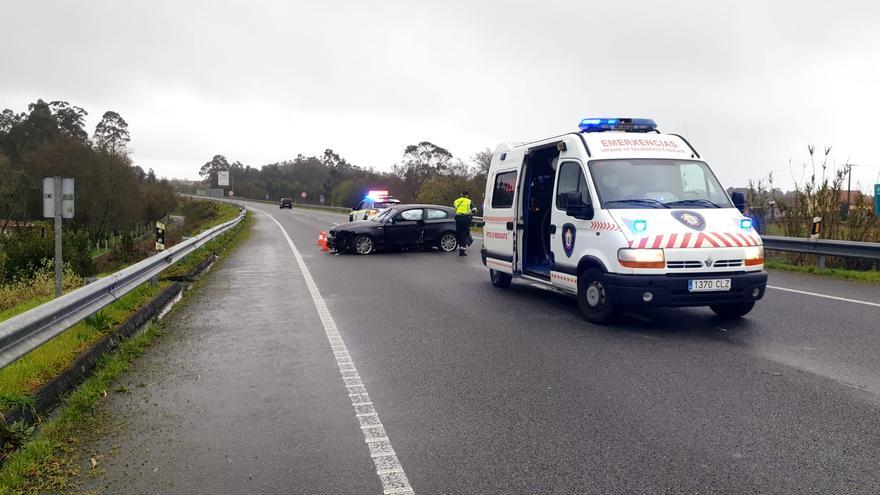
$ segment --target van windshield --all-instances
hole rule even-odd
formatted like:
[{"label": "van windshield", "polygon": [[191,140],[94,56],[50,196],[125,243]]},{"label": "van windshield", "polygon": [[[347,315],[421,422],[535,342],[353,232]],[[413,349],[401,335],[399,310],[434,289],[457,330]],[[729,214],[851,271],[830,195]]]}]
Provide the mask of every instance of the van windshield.
[{"label": "van windshield", "polygon": [[733,207],[726,193],[706,163],[692,160],[654,159],[614,159],[590,161],[589,167],[602,207],[613,209],[656,208],[728,208]]}]

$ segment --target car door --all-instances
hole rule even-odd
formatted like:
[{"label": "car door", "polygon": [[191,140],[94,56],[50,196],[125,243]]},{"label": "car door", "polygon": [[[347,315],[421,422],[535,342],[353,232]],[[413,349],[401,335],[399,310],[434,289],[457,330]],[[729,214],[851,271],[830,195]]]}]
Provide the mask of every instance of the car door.
[{"label": "car door", "polygon": [[576,288],[576,283],[571,275],[576,273],[576,268],[579,260],[576,255],[580,249],[576,249],[577,243],[589,242],[588,231],[589,221],[580,220],[566,213],[567,203],[571,198],[571,193],[580,194],[581,202],[584,206],[592,201],[585,174],[581,162],[570,159],[561,159],[557,172],[555,191],[551,216],[551,249],[553,260],[553,265],[551,269],[551,280],[554,285],[559,285],[566,289]]},{"label": "car door", "polygon": [[385,227],[385,240],[388,245],[395,246],[403,246],[412,245],[420,242],[422,237],[424,224],[424,212],[422,208],[412,208],[403,210],[396,214]]},{"label": "car door", "polygon": [[425,208],[425,214],[424,231],[422,241],[426,244],[433,244],[439,242],[441,235],[445,232],[450,230],[455,231],[454,217],[449,211],[438,208]]}]

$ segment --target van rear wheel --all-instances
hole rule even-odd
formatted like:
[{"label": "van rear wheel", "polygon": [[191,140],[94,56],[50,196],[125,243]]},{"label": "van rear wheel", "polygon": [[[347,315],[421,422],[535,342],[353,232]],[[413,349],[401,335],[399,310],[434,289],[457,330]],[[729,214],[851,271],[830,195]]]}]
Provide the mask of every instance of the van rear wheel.
[{"label": "van rear wheel", "polygon": [[589,322],[595,324],[606,324],[612,321],[617,312],[614,304],[607,290],[602,272],[596,269],[589,269],[578,275],[578,305],[583,318]]},{"label": "van rear wheel", "polygon": [[501,288],[505,288],[510,286],[513,277],[509,274],[492,269],[490,269],[490,278],[493,286]]}]

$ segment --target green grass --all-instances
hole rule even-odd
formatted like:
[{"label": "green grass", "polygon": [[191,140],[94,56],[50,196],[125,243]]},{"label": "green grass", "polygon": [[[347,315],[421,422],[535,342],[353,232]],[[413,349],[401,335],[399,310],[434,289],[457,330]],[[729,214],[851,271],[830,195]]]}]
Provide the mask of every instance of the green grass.
[{"label": "green grass", "polygon": [[15,495],[51,493],[61,493],[74,489],[71,480],[80,474],[78,447],[88,435],[100,434],[107,424],[100,416],[93,413],[94,407],[106,396],[113,380],[123,373],[132,361],[143,353],[146,349],[161,333],[161,328],[150,324],[143,332],[126,341],[114,352],[101,357],[95,373],[65,399],[63,406],[55,417],[45,422],[36,436],[7,458],[0,475],[0,495]]},{"label": "green grass", "polygon": [[169,283],[164,283],[154,287],[147,283],[137,288],[94,315],[68,329],[14,363],[0,370],[0,407],[6,407],[26,402],[34,390],[66,369],[80,353],[91,347],[112,329],[124,322],[129,316],[159,293]]},{"label": "green grass", "polygon": [[876,271],[863,271],[829,268],[823,269],[819,269],[815,266],[806,266],[790,264],[783,261],[768,259],[765,262],[765,268],[769,269],[795,272],[823,276],[833,278],[876,283],[880,283],[880,272]]}]

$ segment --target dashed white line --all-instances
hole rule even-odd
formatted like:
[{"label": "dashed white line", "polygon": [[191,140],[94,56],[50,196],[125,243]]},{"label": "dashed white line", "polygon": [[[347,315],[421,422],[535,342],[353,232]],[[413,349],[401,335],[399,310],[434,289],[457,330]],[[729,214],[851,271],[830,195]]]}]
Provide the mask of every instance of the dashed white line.
[{"label": "dashed white line", "polygon": [[767,288],[783,291],[823,298],[859,304],[876,307],[880,307],[880,303],[876,303],[872,302],[847,298],[800,290],[768,285]]},{"label": "dashed white line", "polygon": [[385,495],[414,495],[414,492],[387,435],[363,383],[356,369],[328,308],[302,257],[286,231],[276,218],[260,210],[254,209],[270,218],[278,226],[287,242],[296,260],[320,318],[346,388],[368,448]]}]

